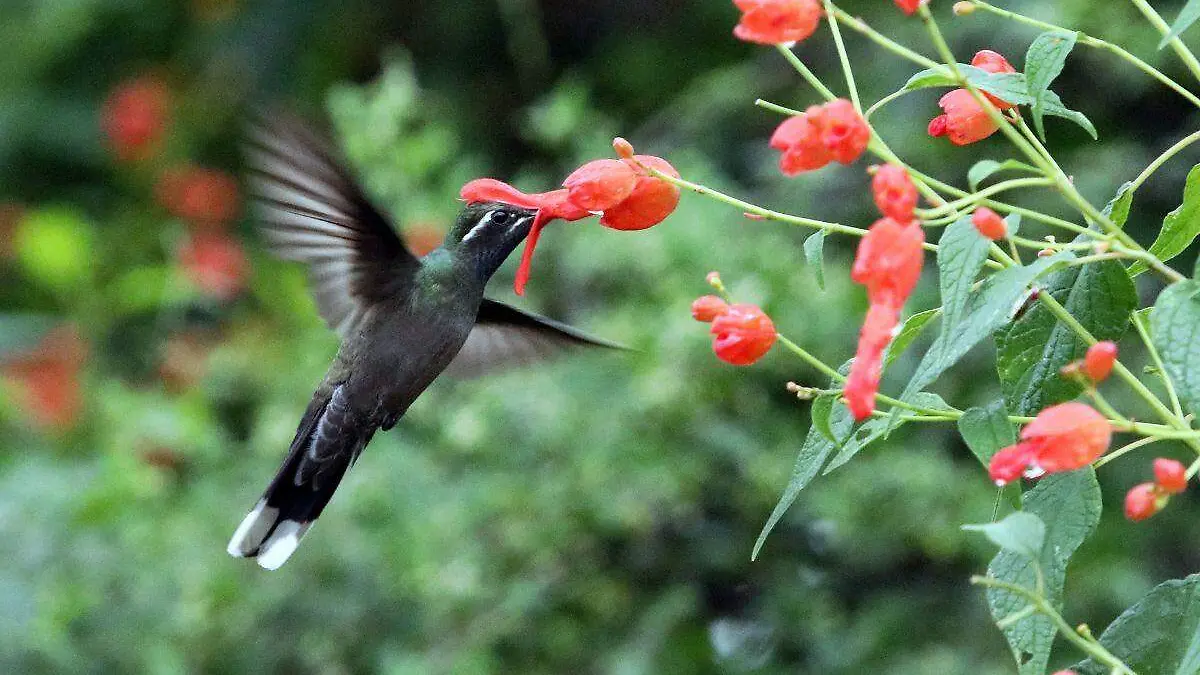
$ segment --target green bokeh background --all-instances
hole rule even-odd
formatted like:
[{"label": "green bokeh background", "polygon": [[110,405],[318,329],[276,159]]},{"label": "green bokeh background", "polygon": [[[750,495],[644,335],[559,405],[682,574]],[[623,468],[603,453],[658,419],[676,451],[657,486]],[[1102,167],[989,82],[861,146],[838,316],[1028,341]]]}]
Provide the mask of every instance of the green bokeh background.
[{"label": "green bokeh background", "polygon": [[[372,195],[402,223],[448,224],[463,181],[488,174],[532,191],[549,189],[581,161],[609,154],[614,134],[672,161],[684,176],[784,211],[866,227],[873,219],[862,162],[785,180],[764,140],[780,118],[752,105],[757,97],[800,108],[817,99],[774,52],[732,40],[737,11],[725,0],[594,2],[519,0],[372,3],[313,0],[9,0],[0,11],[0,201],[22,205],[13,255],[0,259],[0,348],[27,347],[50,322],[73,320],[92,347],[83,371],[86,406],[78,427],[62,437],[37,431],[9,394],[0,404],[0,672],[561,673],[1004,673],[1012,660],[968,576],[984,569],[992,549],[958,525],[990,519],[995,493],[952,428],[907,429],[806,489],[753,564],[750,547],[784,486],[808,423],[808,406],[786,394],[785,381],[821,384],[816,373],[778,349],[753,368],[731,368],[712,357],[705,328],[687,314],[709,270],[720,270],[738,300],[762,304],[785,334],[834,364],[851,357],[865,297],[847,278],[854,242],[830,239],[823,292],[803,264],[803,230],[745,219],[735,210],[691,194],[664,225],[639,233],[608,232],[591,221],[553,227],[540,246],[526,306],[635,347],[628,356],[586,355],[483,380],[436,383],[392,432],[377,437],[294,559],[275,574],[225,555],[226,539],[271,476],[337,343],[316,317],[300,268],[267,258],[250,222],[236,225],[252,257],[250,288],[233,302],[216,302],[182,281],[172,254],[185,228],[153,203],[153,172],[113,160],[99,132],[99,105],[118,81],[146,72],[159,73],[174,91],[174,126],[165,156],[238,172],[238,125],[247,103],[276,100],[330,126]],[[1197,121],[1185,102],[1107,55],[1079,48],[1055,89],[1100,128],[1101,144],[1063,121],[1048,122],[1052,148],[1085,195],[1099,204]],[[1149,454],[1104,468],[1106,514],[1097,535],[1080,549],[1067,580],[1067,620],[1102,626],[1157,582],[1197,570],[1197,509],[1189,494],[1148,525],[1130,526],[1118,514],[1123,490],[1148,476]],[[959,150],[922,133],[939,95],[931,90],[901,99],[874,118],[893,148],[921,169],[960,185],[974,160],[1008,156],[1002,139]],[[1061,0],[1002,4],[1121,43],[1186,83],[1187,77],[1128,3]],[[986,16],[954,19],[947,0],[932,0],[961,57],[988,46],[1017,62],[1035,31]],[[899,87],[915,69],[853,34],[846,36],[865,99],[873,100]],[[1190,161],[1173,161],[1139,192],[1129,228],[1145,242],[1177,199]],[[960,408],[999,396],[989,344],[934,387]],[[156,374],[168,339],[200,334],[211,347],[201,380],[180,392]],[[927,52],[920,25],[883,0],[857,0],[844,7]],[[836,57],[824,28],[796,52],[838,90]],[[932,263],[909,309],[937,305]],[[512,260],[493,283],[493,296],[511,302]],[[158,448],[178,461],[168,468],[145,461],[144,450]],[[916,363],[910,353],[884,383],[894,386]],[[1022,202],[1067,215],[1056,202],[1031,195]],[[1171,18],[1181,3],[1154,3]],[[1062,645],[1059,663],[1079,656]]]}]

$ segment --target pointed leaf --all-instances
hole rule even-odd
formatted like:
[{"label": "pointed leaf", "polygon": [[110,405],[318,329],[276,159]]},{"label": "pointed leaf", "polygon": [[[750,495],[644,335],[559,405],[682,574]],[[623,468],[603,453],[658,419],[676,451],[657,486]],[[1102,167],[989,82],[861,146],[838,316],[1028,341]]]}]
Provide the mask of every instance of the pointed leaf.
[{"label": "pointed leaf", "polygon": [[1200,414],[1200,282],[1187,280],[1173,284],[1160,294],[1150,318],[1152,339],[1161,356],[1165,370],[1172,381],[1184,407],[1190,412]]},{"label": "pointed leaf", "polygon": [[807,238],[804,243],[803,247],[807,263],[812,268],[818,287],[823,291],[825,287],[823,258],[824,254],[824,244],[826,236],[826,230],[818,230]]},{"label": "pointed leaf", "polygon": [[1178,37],[1200,18],[1200,0],[1189,0],[1188,2],[1180,12],[1176,20],[1172,25],[1168,33],[1163,37],[1158,46],[1160,50],[1170,43],[1174,39]]},{"label": "pointed leaf", "polygon": [[1017,213],[1012,213],[1004,218],[1009,238],[1015,236],[1019,233],[1022,220],[1022,216]]},{"label": "pointed leaf", "polygon": [[976,407],[967,410],[957,423],[958,428],[970,450],[978,458],[985,468],[989,465],[992,456],[999,450],[1016,442],[1016,430],[1008,418],[1009,414],[1002,400],[997,400],[985,407]]},{"label": "pointed leaf", "polygon": [[973,285],[987,258],[991,242],[980,234],[973,224],[970,216],[964,216],[947,228],[939,242],[937,261],[939,271],[943,318],[942,325],[943,333],[960,321]]},{"label": "pointed leaf", "polygon": [[978,162],[968,171],[968,182],[972,190],[977,190],[980,183],[997,173],[1005,171],[1022,171],[1038,174],[1039,170],[1023,162],[1013,159],[1006,160],[1002,162],[994,160],[986,159]]},{"label": "pointed leaf", "polygon": [[[1169,580],[1159,585],[1114,620],[1100,636],[1100,642],[1115,656],[1136,672],[1190,675],[1200,672],[1200,575],[1192,575],[1182,580]],[[1080,675],[1108,675],[1112,670],[1089,659],[1072,667]]]},{"label": "pointed leaf", "polygon": [[1073,32],[1051,31],[1038,35],[1028,49],[1025,62],[1025,74],[1029,94],[1033,99],[1031,111],[1038,134],[1044,142],[1045,138],[1043,119],[1045,112],[1046,96],[1049,86],[1061,72],[1068,56],[1076,44],[1078,34]]},{"label": "pointed leaf", "polygon": [[904,353],[911,344],[918,338],[930,321],[941,314],[941,308],[936,308],[912,315],[904,323],[899,332],[886,349],[884,359],[885,369]]},{"label": "pointed leaf", "polygon": [[840,446],[844,440],[835,437],[831,425],[831,417],[834,407],[838,400],[838,396],[834,394],[824,394],[819,396],[814,400],[811,410],[812,425],[828,440]]},{"label": "pointed leaf", "polygon": [[[1045,476],[1024,497],[1025,511],[1040,518],[1045,525],[1044,543],[1036,562],[1021,554],[1003,549],[991,562],[988,569],[989,576],[1032,589],[1036,588],[1037,578],[1035,567],[1040,568],[1044,582],[1043,594],[1053,606],[1061,610],[1063,584],[1069,558],[1095,528],[1101,514],[1101,500],[1099,486],[1092,468]],[[1055,627],[1045,615],[1033,614],[1013,624],[1003,631],[1022,675],[1044,675],[1056,632]],[[1025,608],[1029,603],[1024,597],[1001,589],[990,588],[986,593],[990,611],[997,621]]]},{"label": "pointed leaf", "polygon": [[[1018,415],[1033,415],[1050,405],[1075,398],[1080,392],[1079,384],[1060,376],[1059,370],[1069,362],[1083,358],[1088,347],[1071,329],[1061,322],[1042,304],[1033,304],[1020,318],[996,333],[997,367],[1008,408]],[[1048,277],[1040,292],[1048,293],[1098,339],[1119,341],[1129,327],[1129,314],[1137,308],[1138,298],[1133,282],[1122,265],[1114,260],[1063,269]]]},{"label": "pointed leaf", "polygon": [[1047,90],[1042,97],[1044,114],[1066,119],[1073,122],[1084,129],[1094,140],[1098,140],[1098,133],[1092,122],[1082,113],[1065,107],[1060,98],[1055,92]]},{"label": "pointed leaf", "polygon": [[1134,192],[1132,182],[1128,181],[1121,185],[1116,194],[1108,203],[1102,211],[1114,223],[1119,227],[1123,227],[1127,220],[1131,209]]},{"label": "pointed leaf", "polygon": [[[1185,250],[1200,233],[1200,165],[1196,165],[1190,170],[1186,179],[1182,204],[1165,217],[1159,235],[1148,250],[1164,262],[1173,258]],[[1136,261],[1130,267],[1130,274],[1135,276],[1146,270],[1147,266],[1142,261]]]},{"label": "pointed leaf", "polygon": [[1039,517],[1027,511],[1019,511],[1010,514],[999,522],[977,525],[963,525],[962,530],[982,533],[1003,550],[1017,554],[1030,560],[1038,560],[1042,551],[1046,532],[1046,526]]}]

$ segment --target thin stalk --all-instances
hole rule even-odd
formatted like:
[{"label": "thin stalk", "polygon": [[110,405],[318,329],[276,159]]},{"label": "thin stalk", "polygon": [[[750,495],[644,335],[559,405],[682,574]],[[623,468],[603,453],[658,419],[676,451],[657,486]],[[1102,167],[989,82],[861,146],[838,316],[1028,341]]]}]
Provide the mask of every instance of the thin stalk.
[{"label": "thin stalk", "polygon": [[[1182,41],[1179,37],[1175,37],[1167,43],[1179,57],[1195,77],[1200,81],[1200,61]],[[1170,32],[1170,27],[1146,0],[1131,0],[1134,5],[1164,37]]]},{"label": "thin stalk", "polygon": [[1200,131],[1190,134],[1174,144],[1160,155],[1152,162],[1131,182],[1130,191],[1135,191],[1152,175],[1168,161],[1180,152],[1196,142],[1200,140]]},{"label": "thin stalk", "polygon": [[794,54],[790,48],[782,44],[776,46],[777,50],[792,66],[821,96],[827,100],[832,100],[838,97]]},{"label": "thin stalk", "polygon": [[1137,449],[1156,442],[1159,442],[1165,439],[1153,436],[1147,436],[1132,442],[1103,456],[1093,464],[1093,469],[1098,469],[1107,464]]},{"label": "thin stalk", "polygon": [[[862,108],[850,61],[843,42],[839,26],[837,21],[828,21],[839,58],[850,97],[855,109],[861,114]],[[832,13],[833,5],[831,0],[824,0],[826,16]]]},{"label": "thin stalk", "polygon": [[1147,349],[1154,365],[1159,373],[1172,408],[1177,416],[1182,419],[1184,415],[1176,390],[1169,376],[1167,376],[1164,364],[1160,355],[1152,340],[1146,327],[1143,323],[1140,316],[1137,312],[1132,312],[1131,317],[1131,322]]},{"label": "thin stalk", "polygon": [[856,31],[887,50],[926,68],[938,68],[938,63],[894,41],[871,28],[862,20],[852,16],[840,8],[834,7],[832,16],[839,22]]}]

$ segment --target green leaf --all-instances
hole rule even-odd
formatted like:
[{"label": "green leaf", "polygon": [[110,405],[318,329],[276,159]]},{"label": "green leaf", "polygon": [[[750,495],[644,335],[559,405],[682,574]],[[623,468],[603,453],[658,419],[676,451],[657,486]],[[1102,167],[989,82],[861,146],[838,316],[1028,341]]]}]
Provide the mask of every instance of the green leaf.
[{"label": "green leaf", "polygon": [[[1036,588],[1039,568],[1044,584],[1044,597],[1061,612],[1063,583],[1069,558],[1095,528],[1101,514],[1101,499],[1099,486],[1091,467],[1043,477],[1024,497],[1025,511],[1040,518],[1045,525],[1044,542],[1036,561],[1014,551],[1003,550],[990,562],[988,576],[1032,589]],[[1003,631],[1022,675],[1041,675],[1045,672],[1057,629],[1045,615],[1034,614],[1012,624]],[[1029,603],[1024,597],[1001,589],[989,588],[986,593],[990,611],[997,621],[1025,608]]]},{"label": "green leaf", "polygon": [[989,466],[991,458],[997,451],[1016,442],[1016,430],[1008,418],[1009,414],[1002,400],[997,400],[985,407],[976,407],[968,409],[956,424],[969,448],[985,467]]},{"label": "green leaf", "polygon": [[[1200,165],[1196,165],[1190,170],[1186,179],[1182,204],[1165,217],[1160,233],[1148,251],[1164,262],[1173,258],[1185,250],[1200,233]],[[1146,270],[1147,266],[1141,261],[1135,261],[1130,267],[1130,274],[1135,276]]]},{"label": "green leaf", "polygon": [[822,229],[817,231],[808,237],[804,242],[803,247],[807,263],[811,266],[818,286],[823,291],[825,287],[824,272],[823,268],[824,244],[826,236],[826,231]]},{"label": "green leaf", "polygon": [[[890,418],[875,417],[869,420],[857,429],[846,439],[839,452],[824,469],[823,476],[828,474],[844,465],[860,451],[876,441],[886,436],[893,429],[903,425],[903,421],[898,422],[895,426],[889,426]],[[953,407],[948,405],[940,396],[926,392],[920,392],[914,397],[913,404],[922,407],[937,410],[954,411]]]},{"label": "green leaf", "polygon": [[1094,140],[1098,140],[1098,132],[1090,120],[1083,113],[1065,107],[1058,95],[1052,91],[1046,91],[1042,97],[1044,114],[1066,119],[1073,122],[1084,129]]},{"label": "green leaf", "polygon": [[1011,159],[1000,162],[995,160],[985,159],[974,164],[968,172],[968,182],[973,191],[977,190],[980,183],[997,173],[1005,171],[1021,171],[1033,173],[1038,173],[1038,169],[1018,160]]},{"label": "green leaf", "polygon": [[830,420],[833,409],[839,397],[834,394],[824,394],[817,397],[812,404],[811,413],[812,425],[828,440],[840,446],[844,443],[834,435]]},{"label": "green leaf", "polygon": [[901,356],[923,331],[930,321],[941,314],[941,308],[933,308],[910,316],[904,323],[899,332],[886,349],[884,357],[884,365],[885,369]]},{"label": "green leaf", "polygon": [[1174,39],[1179,36],[1189,28],[1200,16],[1200,0],[1189,0],[1188,2],[1180,12],[1175,22],[1171,27],[1169,32],[1163,38],[1158,45],[1158,49],[1162,49]]},{"label": "green leaf", "polygon": [[1003,550],[1017,554],[1031,560],[1037,560],[1042,552],[1046,531],[1045,524],[1038,516],[1026,511],[1019,511],[1010,514],[999,522],[977,525],[963,525],[962,530],[982,533]]},{"label": "green leaf", "polygon": [[[792,474],[782,496],[765,524],[756,541],[752,551],[751,560],[755,560],[770,533],[798,496],[802,489],[815,477],[831,454],[837,448],[837,444],[825,436],[814,424],[809,430],[801,449],[794,463]],[[833,405],[829,420],[830,436],[844,438],[848,436],[854,424],[853,418],[844,404]],[[839,370],[843,375],[847,371],[850,363],[846,362]]]},{"label": "green leaf", "polygon": [[1172,381],[1185,408],[1194,413],[1200,413],[1200,281],[1186,280],[1174,284],[1160,293],[1150,320],[1152,339],[1161,356],[1165,370]]},{"label": "green leaf", "polygon": [[1132,182],[1128,181],[1121,185],[1114,197],[1107,204],[1102,211],[1103,214],[1109,217],[1111,221],[1119,227],[1123,227],[1127,220],[1130,212],[1134,193]]},{"label": "green leaf", "polygon": [[[1117,617],[1099,637],[1101,644],[1128,666],[1139,673],[1158,674],[1193,675],[1200,671],[1200,575],[1192,575],[1182,580],[1170,580],[1158,585],[1144,597]],[[1072,667],[1079,675],[1108,675],[1110,668],[1088,659]]]},{"label": "green leaf", "polygon": [[1031,111],[1036,128],[1040,137],[1045,140],[1043,118],[1049,86],[1061,72],[1068,56],[1075,46],[1078,36],[1077,32],[1051,31],[1038,35],[1028,49],[1025,61],[1025,72],[1028,91],[1033,100]]},{"label": "green leaf", "polygon": [[1030,286],[1042,275],[1054,269],[1072,257],[1068,254],[1061,253],[1051,257],[1041,258],[1027,266],[1006,268],[988,278],[979,291],[971,293],[961,319],[953,323],[944,317],[940,335],[927,352],[900,398],[904,401],[911,401],[912,396],[936,380],[943,372],[954,364],[983,339],[1011,320],[1014,313],[1020,309],[1028,296]]},{"label": "green leaf", "polygon": [[[1050,405],[1075,398],[1080,390],[1079,384],[1060,376],[1059,370],[1069,362],[1083,358],[1088,347],[1071,329],[1061,322],[1042,304],[1033,304],[1019,319],[996,332],[997,368],[1008,408],[1018,415],[1033,415]],[[1043,284],[1041,292],[1048,293],[1098,339],[1119,341],[1128,328],[1130,313],[1137,309],[1138,297],[1133,283],[1124,267],[1116,260],[1066,268],[1050,276]]]},{"label": "green leaf", "polygon": [[949,226],[941,238],[937,255],[943,316],[942,327],[943,333],[959,323],[974,283],[987,258],[991,242],[980,234],[973,224],[970,216],[965,216]]},{"label": "green leaf", "polygon": [[33,278],[60,291],[79,287],[90,279],[93,259],[91,229],[80,213],[70,207],[52,207],[30,212],[19,225],[15,239],[18,258],[23,266]]},{"label": "green leaf", "polygon": [[1015,236],[1019,233],[1022,220],[1022,216],[1017,213],[1012,213],[1004,218],[1009,238]]}]

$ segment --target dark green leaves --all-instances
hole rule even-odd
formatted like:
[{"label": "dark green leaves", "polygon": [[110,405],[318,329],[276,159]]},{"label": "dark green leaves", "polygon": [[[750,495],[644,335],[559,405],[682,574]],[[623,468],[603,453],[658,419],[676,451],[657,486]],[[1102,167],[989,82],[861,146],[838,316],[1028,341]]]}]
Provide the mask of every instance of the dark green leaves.
[{"label": "dark green leaves", "polygon": [[973,224],[970,216],[964,216],[947,228],[940,241],[937,259],[939,273],[941,297],[943,304],[943,331],[959,323],[973,284],[987,258],[991,242],[980,234]]},{"label": "dark green leaves", "polygon": [[[1200,164],[1190,169],[1185,185],[1182,204],[1166,216],[1158,236],[1148,250],[1164,262],[1170,260],[1187,248],[1200,233]],[[1135,261],[1130,268],[1130,274],[1135,276],[1148,269],[1142,261]]]},{"label": "dark green leaves", "polygon": [[824,248],[824,244],[826,236],[826,231],[822,229],[817,231],[808,237],[803,244],[803,248],[808,265],[811,267],[819,288],[824,290],[825,286],[823,264]]},{"label": "dark green leaves", "polygon": [[991,541],[1002,549],[1019,555],[1031,560],[1038,560],[1044,545],[1046,528],[1041,518],[1029,512],[1017,511],[998,522],[980,525],[963,525],[962,530],[982,533]]},{"label": "dark green leaves", "polygon": [[[1035,303],[1015,322],[996,333],[997,367],[1008,407],[1017,415],[1033,415],[1047,406],[1074,398],[1079,392],[1078,385],[1059,376],[1059,368],[1084,356],[1087,346],[1072,330],[1062,323],[1044,306]],[[1063,269],[1050,276],[1041,290],[1055,299],[1098,339],[1119,341],[1128,327],[1130,313],[1136,309],[1138,300],[1135,288],[1124,267],[1116,260]]]},{"label": "dark green leaves", "polygon": [[1158,45],[1158,49],[1162,49],[1174,39],[1179,36],[1191,26],[1198,19],[1200,19],[1200,0],[1189,0],[1181,11],[1171,29],[1163,38]]},{"label": "dark green leaves", "polygon": [[[1154,588],[1151,592],[1115,619],[1100,637],[1101,644],[1128,666],[1139,673],[1156,674],[1192,675],[1200,671],[1200,575],[1191,575],[1185,579],[1167,581]],[[1111,670],[1089,659],[1072,667],[1080,675],[1107,675]]]},{"label": "dark green leaves", "polygon": [[980,184],[988,178],[997,173],[1005,171],[1021,171],[1038,174],[1038,169],[1018,160],[1010,159],[1002,162],[994,160],[986,159],[978,162],[972,166],[968,172],[968,182],[972,190],[977,190]]},{"label": "dark green leaves", "polygon": [[904,353],[907,349],[923,332],[925,328],[931,320],[940,315],[942,309],[936,308],[912,315],[904,322],[899,332],[886,349],[884,357],[884,363],[885,369]]},{"label": "dark green leaves", "polygon": [[[988,570],[989,576],[1031,589],[1037,588],[1039,569],[1044,583],[1043,596],[1054,606],[1060,609],[1064,578],[1069,558],[1095,528],[1101,513],[1100,491],[1093,469],[1085,469],[1043,477],[1024,497],[1025,511],[1036,516],[1045,524],[1044,543],[1035,559],[1011,550],[1003,550],[992,560]],[[1038,614],[1025,617],[1007,627],[1004,632],[1022,675],[1041,675],[1045,672],[1056,630],[1048,617]],[[991,587],[986,593],[992,616],[998,621],[1024,609],[1029,601],[1021,595]]]},{"label": "dark green leaves", "polygon": [[1171,285],[1160,294],[1150,319],[1152,339],[1161,356],[1165,370],[1172,381],[1185,408],[1194,413],[1200,412],[1200,282],[1188,280]]},{"label": "dark green leaves", "polygon": [[1067,57],[1075,46],[1078,34],[1071,32],[1050,31],[1039,35],[1030,46],[1026,54],[1025,73],[1029,94],[1032,99],[1031,112],[1039,136],[1045,141],[1043,118],[1046,111],[1050,83],[1061,73]]},{"label": "dark green leaves", "polygon": [[964,440],[972,452],[986,468],[989,464],[992,456],[999,450],[1016,442],[1016,432],[1013,425],[1008,419],[1008,412],[1001,399],[987,406],[968,409],[958,421],[957,426]]}]

